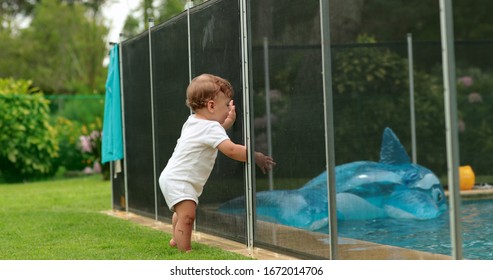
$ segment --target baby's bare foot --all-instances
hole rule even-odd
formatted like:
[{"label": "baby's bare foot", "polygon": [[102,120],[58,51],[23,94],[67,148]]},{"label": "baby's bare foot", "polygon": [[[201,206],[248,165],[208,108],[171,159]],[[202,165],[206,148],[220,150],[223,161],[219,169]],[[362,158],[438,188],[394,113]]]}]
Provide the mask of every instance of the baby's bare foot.
[{"label": "baby's bare foot", "polygon": [[176,247],[177,246],[176,242],[172,239],[169,241],[169,245],[172,247]]}]

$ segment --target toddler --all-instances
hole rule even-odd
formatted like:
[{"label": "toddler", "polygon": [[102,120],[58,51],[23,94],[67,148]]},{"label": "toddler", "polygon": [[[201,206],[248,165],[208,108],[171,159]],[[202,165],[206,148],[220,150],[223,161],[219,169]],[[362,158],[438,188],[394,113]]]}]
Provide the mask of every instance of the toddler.
[{"label": "toddler", "polygon": [[[202,74],[192,80],[186,91],[187,97],[186,104],[195,113],[190,115],[184,124],[179,138],[173,153],[166,166],[160,175],[159,184],[167,204],[173,214],[172,218],[173,236],[169,243],[172,247],[176,246],[180,251],[191,251],[191,236],[199,197],[214,165],[218,150],[227,156],[237,161],[246,162],[247,158],[247,151],[245,146],[236,144],[230,140],[225,130],[232,126],[236,118],[235,106],[232,99],[234,94],[231,84],[226,79],[209,74]],[[269,171],[275,164],[272,158],[255,151],[255,161],[264,174]]]}]

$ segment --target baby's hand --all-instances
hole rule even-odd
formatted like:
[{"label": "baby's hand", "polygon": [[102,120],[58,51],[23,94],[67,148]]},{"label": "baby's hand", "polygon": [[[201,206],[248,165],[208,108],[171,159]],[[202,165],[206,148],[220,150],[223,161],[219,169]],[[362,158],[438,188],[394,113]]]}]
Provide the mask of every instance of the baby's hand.
[{"label": "baby's hand", "polygon": [[231,128],[234,123],[236,119],[236,113],[235,106],[233,102],[233,100],[232,99],[229,103],[228,108],[229,106],[229,111],[228,115],[226,119],[223,123],[222,126],[226,129],[227,129]]},{"label": "baby's hand", "polygon": [[263,173],[264,174],[272,170],[272,169],[276,164],[272,158],[263,154],[259,152],[256,152],[255,155],[255,161],[257,165],[261,170]]},{"label": "baby's hand", "polygon": [[229,109],[230,109],[227,119],[228,119],[233,123],[235,122],[236,118],[236,113],[235,106],[233,101],[232,99],[229,103]]}]

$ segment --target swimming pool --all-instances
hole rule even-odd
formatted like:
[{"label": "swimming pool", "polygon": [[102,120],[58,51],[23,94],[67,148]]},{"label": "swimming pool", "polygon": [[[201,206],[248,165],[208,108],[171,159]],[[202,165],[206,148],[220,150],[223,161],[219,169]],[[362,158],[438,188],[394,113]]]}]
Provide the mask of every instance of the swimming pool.
[{"label": "swimming pool", "polygon": [[[428,220],[379,219],[360,221],[342,221],[338,222],[338,230],[341,237],[345,237],[407,248],[417,250],[447,255],[451,255],[451,248],[449,218],[449,213],[447,212],[435,219]],[[475,201],[462,201],[461,214],[463,238],[463,255],[465,259],[472,259],[493,260],[493,200],[479,200]]]}]

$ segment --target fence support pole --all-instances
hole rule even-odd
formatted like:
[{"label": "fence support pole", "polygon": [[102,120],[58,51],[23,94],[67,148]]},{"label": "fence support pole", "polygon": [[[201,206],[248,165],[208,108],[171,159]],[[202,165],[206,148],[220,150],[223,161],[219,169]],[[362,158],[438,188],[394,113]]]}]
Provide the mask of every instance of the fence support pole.
[{"label": "fence support pole", "polygon": [[148,30],[149,50],[149,54],[150,86],[151,108],[151,129],[152,139],[153,161],[153,176],[154,196],[155,220],[158,220],[158,190],[157,165],[156,159],[157,155],[156,149],[155,128],[155,116],[154,107],[153,72],[152,46],[152,39],[151,30],[154,26],[154,19],[149,17],[148,22]]},{"label": "fence support pole", "polygon": [[119,35],[119,56],[120,78],[121,109],[122,121],[123,147],[124,156],[123,160],[124,178],[124,201],[126,214],[130,213],[129,212],[128,207],[128,191],[127,164],[127,160],[125,130],[125,114],[124,89],[123,78],[124,80],[123,71],[123,51],[122,44],[124,36],[122,32]]},{"label": "fence support pole", "polygon": [[250,100],[249,71],[249,46],[248,17],[247,0],[240,0],[240,14],[241,58],[241,69],[242,75],[243,97],[245,145],[247,148],[247,161],[245,165],[246,210],[247,226],[247,245],[250,252],[252,251],[254,243],[254,220],[255,210],[254,205],[255,201],[253,196],[254,192],[253,187],[254,165],[253,161],[254,159],[252,147],[251,122]]},{"label": "fence support pole", "polygon": [[416,164],[417,162],[417,153],[416,134],[415,113],[414,90],[414,81],[413,58],[412,37],[412,33],[407,33],[408,56],[408,64],[409,84],[410,106],[411,130],[412,155],[412,162]]},{"label": "fence support pole", "polygon": [[330,237],[330,259],[334,260],[338,258],[338,242],[336,202],[335,169],[334,127],[333,108],[331,61],[330,29],[329,20],[329,0],[320,0],[321,43],[322,53],[322,69],[324,104],[325,132],[326,164],[327,173],[328,217]]},{"label": "fence support pole", "polygon": [[[270,75],[269,70],[270,72],[269,61],[269,47],[268,38],[264,36],[263,40],[264,62],[264,73],[265,93],[266,105],[267,135],[267,147],[268,151],[267,152],[268,156],[272,157],[272,127],[271,108],[270,85]],[[269,177],[269,190],[274,190],[273,170],[271,170],[268,175]]]},{"label": "fence support pole", "polygon": [[452,255],[454,259],[462,259],[462,236],[460,218],[460,204],[459,173],[459,149],[457,116],[456,85],[455,61],[453,27],[452,0],[439,0],[440,6],[440,19],[441,35],[442,55],[445,111],[446,136],[447,152],[448,180],[450,215],[450,230],[452,246]]},{"label": "fence support pole", "polygon": [[[190,16],[190,8],[194,7],[193,6],[193,2],[189,1],[187,1],[187,3],[185,7],[187,14],[187,36],[188,52],[188,56],[189,82],[191,82],[192,78],[192,64],[191,59],[192,61],[191,46],[191,35]],[[190,114],[192,114],[192,110],[190,108]]]}]

